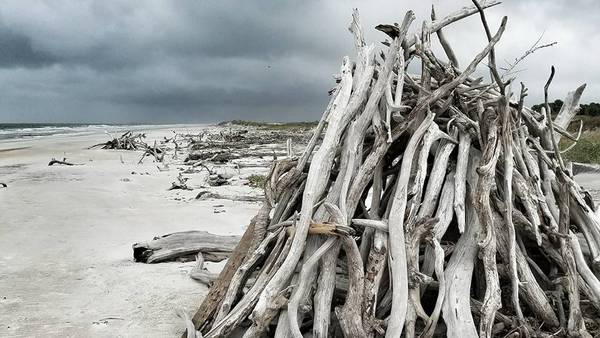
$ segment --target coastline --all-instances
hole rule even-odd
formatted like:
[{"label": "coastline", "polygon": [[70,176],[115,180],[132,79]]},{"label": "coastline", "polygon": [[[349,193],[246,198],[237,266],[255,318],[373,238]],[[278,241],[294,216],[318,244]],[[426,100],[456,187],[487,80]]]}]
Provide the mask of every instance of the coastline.
[{"label": "coastline", "polygon": [[[86,149],[109,138],[105,133],[95,133],[55,135],[16,140],[0,140],[0,182],[8,183],[8,188],[0,190],[0,245],[3,249],[0,258],[0,336],[27,337],[44,335],[70,337],[115,337],[132,336],[155,337],[174,336],[184,331],[183,320],[177,316],[177,311],[193,312],[207,291],[206,286],[191,279],[187,274],[196,263],[178,263],[143,264],[133,262],[131,245],[135,242],[149,240],[156,236],[183,230],[204,230],[217,234],[240,234],[259,208],[259,203],[223,200],[193,200],[198,191],[166,191],[179,173],[174,163],[169,171],[159,171],[150,157],[139,165],[140,151]],[[147,131],[147,143],[171,134],[171,130],[197,132],[209,127],[205,125],[181,125],[176,127],[160,126]],[[63,157],[80,166],[48,166],[48,160]],[[244,186],[223,186],[223,191],[233,195],[247,192],[251,188]],[[202,173],[190,178],[191,185],[200,185],[205,181]],[[207,264],[208,268],[218,272],[220,263]],[[221,204],[226,213],[214,213],[214,207]]]},{"label": "coastline", "polygon": [[[80,134],[74,133],[0,141],[0,181],[10,186],[0,190],[0,272],[0,336],[23,337],[39,336],[84,337],[156,337],[177,336],[184,331],[183,320],[176,314],[183,310],[191,316],[209,288],[187,276],[196,263],[174,262],[147,264],[133,262],[131,244],[176,231],[203,230],[222,235],[240,235],[260,207],[260,203],[225,200],[195,200],[198,190],[167,190],[180,172],[180,161],[170,160],[170,170],[161,171],[150,157],[138,164],[142,151],[87,149],[92,145],[109,140],[104,132]],[[206,125],[168,125],[146,130],[148,143],[172,136],[172,131],[196,133],[206,130],[228,128]],[[597,203],[600,195],[600,176],[594,172],[575,176],[579,183],[590,189]],[[242,185],[217,187],[223,195],[238,196],[256,193],[257,189]],[[190,176],[189,184],[197,189],[206,183],[206,173],[202,172]],[[80,166],[48,166],[48,160],[63,157]],[[205,263],[210,272],[218,272],[222,263]],[[243,173],[265,173],[256,168],[247,169]]]}]

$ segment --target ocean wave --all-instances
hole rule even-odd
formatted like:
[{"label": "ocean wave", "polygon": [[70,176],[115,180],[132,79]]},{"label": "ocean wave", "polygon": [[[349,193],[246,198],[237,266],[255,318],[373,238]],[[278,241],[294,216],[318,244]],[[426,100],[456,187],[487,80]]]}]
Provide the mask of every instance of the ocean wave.
[{"label": "ocean wave", "polygon": [[93,133],[106,131],[111,133],[115,132],[131,130],[138,130],[157,126],[141,125],[120,125],[98,124],[0,124],[0,140],[12,139],[31,138],[63,134],[84,133]]}]

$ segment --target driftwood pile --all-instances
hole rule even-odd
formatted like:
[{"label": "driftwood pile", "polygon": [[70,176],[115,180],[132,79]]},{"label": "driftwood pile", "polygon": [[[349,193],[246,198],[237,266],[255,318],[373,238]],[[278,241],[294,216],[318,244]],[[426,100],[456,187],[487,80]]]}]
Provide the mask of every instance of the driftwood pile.
[{"label": "driftwood pile", "polygon": [[[163,162],[166,149],[162,146],[157,145],[156,140],[153,146],[148,145],[147,143],[143,141],[146,136],[144,133],[134,133],[131,131],[127,131],[119,137],[110,140],[106,142],[97,144],[91,147],[89,149],[100,147],[103,149],[128,150],[142,150],[144,151],[138,163],[142,163],[146,156],[153,156],[157,162]],[[175,146],[174,157],[175,159],[179,150],[179,145],[176,140],[177,134],[173,138],[169,139],[165,138],[162,142],[163,145],[173,141]]]},{"label": "driftwood pile", "polygon": [[[576,139],[565,131],[576,112],[583,86],[568,94],[560,111],[539,113],[524,107],[525,87],[513,96],[514,81],[499,74],[493,49],[505,30],[506,16],[495,33],[489,30],[483,10],[497,2],[474,5],[423,24],[419,36],[406,34],[415,16],[409,11],[400,25],[381,25],[376,27],[390,37],[381,53],[365,42],[356,11],[350,26],[357,49],[356,62],[344,57],[340,77],[330,102],[304,153],[299,158],[278,160],[272,167],[265,188],[266,199],[193,319],[197,332],[188,332],[188,337],[260,336],[295,337],[311,336],[384,337],[448,337],[585,336],[598,333],[600,302],[600,218],[587,194],[573,179],[557,145],[560,138]],[[464,67],[459,66],[441,28],[472,14],[480,14],[489,43]],[[471,76],[485,58],[491,71],[491,84]],[[431,48],[433,34],[437,35],[450,62],[437,58]],[[419,59],[422,73],[415,75],[406,72],[408,64]],[[321,145],[312,153],[324,130]]]},{"label": "driftwood pile", "polygon": [[[155,141],[153,146],[148,146],[150,145],[145,144],[144,148],[144,152],[141,157],[138,163],[142,163],[145,157],[148,156],[153,156],[156,162],[163,162],[166,151],[166,150],[161,147],[157,145],[156,141]],[[175,158],[177,154],[177,150],[175,150],[174,154]]]},{"label": "driftwood pile", "polygon": [[275,127],[265,124],[266,127],[229,125],[227,129],[223,130],[223,124],[218,131],[210,132],[206,132],[199,137],[193,138],[189,138],[188,154],[184,162],[188,164],[197,162],[223,164],[244,158],[255,157],[260,158],[264,157],[275,158],[288,155],[290,150],[286,148],[292,143],[299,145],[307,143],[311,134],[309,128],[296,128],[283,125],[279,128],[275,129],[268,129]]},{"label": "driftwood pile", "polygon": [[101,147],[101,149],[108,149],[131,150],[136,150],[143,149],[147,148],[147,144],[142,140],[145,138],[145,134],[141,133],[134,133],[131,131],[127,131],[119,137],[114,138],[106,142],[95,145],[89,148]]}]

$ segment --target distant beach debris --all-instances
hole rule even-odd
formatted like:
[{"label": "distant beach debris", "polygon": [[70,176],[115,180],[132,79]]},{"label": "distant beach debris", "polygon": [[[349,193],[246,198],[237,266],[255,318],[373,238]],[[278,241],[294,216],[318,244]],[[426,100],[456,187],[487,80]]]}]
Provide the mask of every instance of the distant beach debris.
[{"label": "distant beach debris", "polygon": [[[145,133],[135,133],[135,134],[131,131],[127,131],[119,137],[110,140],[106,142],[97,144],[90,147],[89,149],[100,147],[103,149],[109,149],[132,150],[140,150],[145,149],[149,146],[142,140],[146,137]],[[110,135],[109,133],[106,134]]]},{"label": "distant beach debris", "polygon": [[224,127],[231,126],[258,127],[256,128],[273,129],[279,130],[292,129],[302,129],[309,130],[315,128],[318,124],[319,121],[310,121],[288,122],[263,122],[259,121],[239,120],[232,120],[230,121],[224,121],[219,123],[218,126]]},{"label": "distant beach debris", "polygon": [[189,178],[183,176],[180,172],[177,178],[177,182],[172,182],[172,186],[167,190],[173,190],[177,189],[186,190],[193,190],[193,188],[189,187],[186,183]]},{"label": "distant beach debris", "polygon": [[83,165],[81,164],[76,164],[68,162],[66,158],[61,159],[63,160],[58,160],[54,158],[52,158],[50,162],[49,161],[48,166],[52,166],[56,164],[59,165],[73,166],[74,165]]},{"label": "distant beach debris", "polygon": [[[125,150],[130,150],[134,151],[139,150],[144,150],[144,152],[138,163],[142,163],[144,158],[147,156],[153,156],[157,162],[163,162],[165,150],[161,147],[157,145],[156,140],[153,146],[148,145],[147,143],[143,141],[146,137],[146,133],[134,133],[131,131],[127,131],[119,137],[115,137],[106,142],[97,144],[90,147],[87,149],[91,149],[99,147],[102,149]],[[111,137],[112,137],[111,133],[105,132]],[[176,146],[176,154],[178,150]]]},{"label": "distant beach debris", "polygon": [[[311,122],[273,123],[246,121],[235,120],[218,123],[219,130],[215,132],[209,132],[193,137],[189,135],[183,136],[188,142],[188,154],[184,161],[186,164],[201,163],[209,162],[219,164],[242,161],[250,157],[259,159],[292,156],[293,152],[292,145],[305,145],[311,137],[315,125]],[[282,142],[286,147],[281,147]]]}]

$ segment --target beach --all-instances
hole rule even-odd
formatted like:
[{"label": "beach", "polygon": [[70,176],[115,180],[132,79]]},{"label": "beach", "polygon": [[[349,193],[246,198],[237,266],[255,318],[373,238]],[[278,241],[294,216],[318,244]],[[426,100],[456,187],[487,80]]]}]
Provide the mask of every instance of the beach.
[{"label": "beach", "polygon": [[[259,208],[260,203],[220,199],[196,200],[198,192],[207,188],[229,196],[261,195],[260,189],[250,187],[235,178],[254,173],[266,173],[266,167],[229,168],[225,165],[218,169],[228,171],[235,177],[230,185],[207,187],[207,172],[197,172],[188,176],[188,184],[193,190],[167,190],[183,169],[182,158],[167,158],[162,165],[149,156],[139,163],[142,151],[87,149],[92,145],[107,141],[108,137],[101,129],[82,133],[62,134],[0,141],[0,182],[8,184],[0,193],[0,337],[176,337],[184,331],[184,323],[178,314],[184,311],[191,317],[207,292],[207,286],[192,279],[188,275],[196,263],[171,262],[150,264],[133,262],[131,244],[178,231],[203,230],[220,235],[240,235]],[[215,126],[192,125],[188,126],[154,126],[145,130],[148,144],[172,136],[174,132],[194,134]],[[598,173],[586,172],[575,177],[581,185],[590,189],[597,203],[600,181]],[[52,158],[68,160],[73,166],[47,165]],[[219,272],[224,263],[205,263],[211,272]]]},{"label": "beach", "polygon": [[[176,313],[183,310],[192,316],[208,288],[187,275],[195,263],[170,262],[157,264],[135,263],[132,258],[132,244],[169,233],[188,230],[204,230],[217,234],[241,234],[259,207],[259,203],[224,200],[194,200],[198,191],[168,190],[180,171],[175,163],[166,171],[160,171],[152,158],[146,158],[142,164],[138,164],[142,152],[86,148],[109,139],[105,133],[99,130],[91,133],[66,134],[0,141],[0,182],[8,184],[0,193],[0,336],[15,337],[174,337],[184,332],[184,322]],[[173,135],[173,131],[195,133],[204,129],[206,125],[157,127],[147,130],[147,143]],[[233,184],[219,188],[224,193],[233,195],[254,192],[259,189]],[[205,185],[206,173],[197,173],[187,183],[194,188]],[[77,166],[48,166],[49,160],[64,158]],[[223,263],[207,263],[209,270],[218,272]],[[215,206],[224,212],[215,213]]]}]

